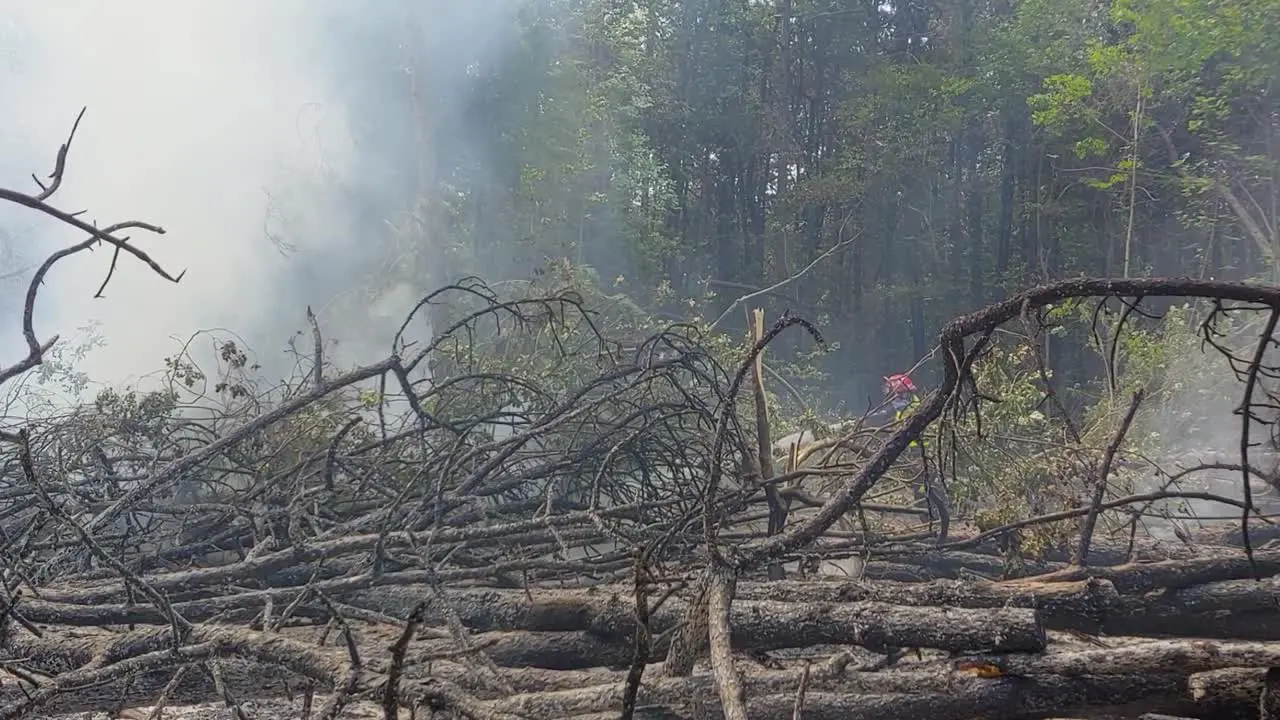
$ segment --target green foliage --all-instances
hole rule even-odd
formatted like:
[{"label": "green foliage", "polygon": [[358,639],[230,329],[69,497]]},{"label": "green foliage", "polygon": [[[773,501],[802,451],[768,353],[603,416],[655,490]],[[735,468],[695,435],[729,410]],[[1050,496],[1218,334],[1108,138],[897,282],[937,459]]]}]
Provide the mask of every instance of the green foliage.
[{"label": "green foliage", "polygon": [[1088,109],[1084,101],[1092,96],[1093,88],[1089,78],[1073,74],[1059,74],[1045,78],[1043,82],[1045,92],[1032,95],[1026,99],[1032,111],[1032,120],[1038,124],[1053,129],[1063,129],[1070,120],[1074,120],[1080,115],[1088,113]]},{"label": "green foliage", "polygon": [[[1096,382],[1065,385],[1046,367],[1046,375],[1070,419],[1052,402],[1047,402],[1035,344],[1043,358],[1045,336],[1032,343],[1028,338],[1002,333],[975,367],[975,381],[984,396],[998,401],[980,403],[980,414],[969,413],[954,427],[957,455],[952,495],[959,505],[973,509],[979,529],[990,529],[1020,520],[1076,507],[1087,493],[1101,455],[1119,431],[1134,392],[1142,391],[1145,398],[1120,448],[1120,457],[1162,457],[1206,439],[1214,418],[1220,423],[1231,411],[1223,404],[1238,396],[1240,387],[1224,357],[1201,349],[1197,315],[1190,305],[1171,306],[1159,321],[1146,320],[1141,313],[1129,313],[1121,327],[1122,310],[1096,313],[1094,304],[1074,301],[1054,307],[1046,317],[1053,325],[1048,341],[1059,342],[1072,337],[1100,337],[1103,345],[1092,344],[1096,359],[1110,367]],[[1076,532],[1074,521],[1045,524],[1019,532],[1021,551],[1030,555],[1063,543]],[[1110,481],[1111,494],[1133,492],[1133,474],[1118,471]],[[1235,337],[1239,330],[1220,323],[1216,330]]]},{"label": "green foliage", "polygon": [[[1073,483],[1063,482],[1072,469],[1073,452],[1066,442],[1067,431],[1062,422],[1044,402],[1044,391],[1037,368],[1036,354],[1031,344],[1022,339],[1005,336],[995,340],[982,359],[974,365],[974,379],[981,391],[999,402],[981,404],[979,414],[968,414],[949,431],[955,432],[957,459],[953,471],[957,479],[949,485],[956,506],[973,512],[979,530],[987,530],[1073,504],[1070,495]],[[1023,534],[1021,549],[1032,556],[1065,537],[1065,527],[1050,525]]]},{"label": "green foliage", "polygon": [[96,427],[96,433],[102,436],[118,434],[136,434],[159,442],[170,427],[177,401],[176,397],[172,392],[162,391],[140,392],[136,390],[119,391],[112,389],[103,389],[97,395],[92,406],[97,418],[90,423],[91,430]]}]

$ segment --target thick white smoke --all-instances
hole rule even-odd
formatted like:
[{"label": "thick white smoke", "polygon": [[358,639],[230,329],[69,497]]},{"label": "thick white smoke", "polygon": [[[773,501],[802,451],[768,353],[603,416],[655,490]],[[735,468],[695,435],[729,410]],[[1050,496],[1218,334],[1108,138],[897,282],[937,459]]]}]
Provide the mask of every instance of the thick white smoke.
[{"label": "thick white smoke", "polygon": [[[95,381],[115,384],[155,371],[186,337],[198,329],[229,328],[251,339],[261,355],[278,354],[291,328],[302,327],[306,303],[324,304],[326,297],[312,297],[296,282],[281,282],[299,260],[324,251],[333,259],[362,252],[358,239],[331,230],[349,221],[323,188],[346,177],[354,154],[343,103],[327,82],[333,49],[323,41],[324,4],[290,0],[255,2],[135,0],[6,0],[0,18],[0,156],[0,184],[15,189],[36,189],[28,173],[48,174],[56,151],[82,106],[89,108],[73,143],[65,185],[52,202],[64,210],[88,210],[85,218],[104,224],[132,218],[154,222],[169,231],[164,237],[132,232],[133,240],[173,273],[187,271],[181,284],[168,283],[134,261],[122,262],[103,299],[91,299],[110,262],[106,248],[65,261],[53,271],[41,293],[36,319],[39,336],[70,335],[88,322],[97,320],[106,343],[83,364]],[[8,236],[0,277],[38,262],[49,250],[80,240],[79,233],[20,208],[0,207],[0,226]],[[20,297],[30,273],[0,283],[0,363],[12,362],[24,353],[19,333]],[[287,257],[268,238],[286,224],[296,249]],[[339,236],[350,248],[323,247]]]},{"label": "thick white smoke", "polygon": [[[457,113],[469,55],[498,53],[512,29],[509,13],[518,0],[484,0],[473,4],[376,1],[357,5],[300,0],[243,1],[85,0],[0,0],[0,178],[5,187],[35,191],[29,172],[45,175],[81,106],[88,108],[70,152],[67,180],[53,204],[101,224],[139,218],[166,228],[165,237],[132,232],[133,240],[173,273],[188,273],[180,284],[168,283],[133,261],[122,261],[103,299],[91,299],[111,260],[106,248],[65,261],[49,275],[37,306],[37,334],[77,340],[77,329],[96,322],[106,343],[78,366],[99,383],[120,384],[154,372],[195,331],[224,328],[242,335],[271,372],[285,371],[284,341],[304,325],[308,303],[320,314],[329,338],[339,338],[343,364],[375,359],[389,350],[389,335],[416,298],[416,288],[356,302],[333,302],[365,289],[394,252],[383,218],[356,215],[362,198],[387,197],[404,182],[370,174],[370,160],[350,132],[354,120],[406,138],[404,159],[416,152],[401,106],[382,106],[356,91],[376,82],[397,83],[398,58],[416,55],[436,77],[424,113]],[[81,234],[25,209],[0,204],[0,365],[25,354],[19,332],[20,303],[33,267],[50,251],[81,239]],[[407,48],[415,15],[425,47]],[[283,253],[272,239],[282,235],[292,248]],[[434,141],[467,142],[465,136]]]}]

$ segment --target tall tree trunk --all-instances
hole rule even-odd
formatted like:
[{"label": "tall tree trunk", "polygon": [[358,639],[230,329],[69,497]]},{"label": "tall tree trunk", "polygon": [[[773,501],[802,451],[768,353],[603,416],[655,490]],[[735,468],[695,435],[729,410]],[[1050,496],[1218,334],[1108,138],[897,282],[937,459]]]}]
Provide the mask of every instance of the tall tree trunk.
[{"label": "tall tree trunk", "polygon": [[970,307],[979,307],[984,304],[983,270],[985,262],[984,189],[978,165],[983,139],[981,130],[974,130],[970,135],[966,149],[968,156],[966,191],[966,216],[969,268],[969,291]]},{"label": "tall tree trunk", "polygon": [[995,299],[1005,299],[1012,242],[1016,176],[1019,168],[1018,136],[1020,123],[1015,110],[1006,110],[1003,148],[999,214],[995,253]]},{"label": "tall tree trunk", "polygon": [[951,168],[950,176],[951,180],[947,215],[948,219],[948,242],[950,246],[949,255],[952,275],[951,282],[956,293],[964,286],[964,264],[962,260],[966,253],[966,244],[963,232],[963,185],[962,140],[954,136],[949,145],[949,164]]}]

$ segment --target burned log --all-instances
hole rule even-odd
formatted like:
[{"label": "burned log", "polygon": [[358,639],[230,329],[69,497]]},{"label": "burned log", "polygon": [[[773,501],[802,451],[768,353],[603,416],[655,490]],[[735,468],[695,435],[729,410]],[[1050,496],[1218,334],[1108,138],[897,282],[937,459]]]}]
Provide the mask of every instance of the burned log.
[{"label": "burned log", "polygon": [[[1040,651],[1047,645],[1039,615],[1033,609],[1011,608],[997,610],[897,605],[881,602],[816,602],[794,603],[760,600],[734,602],[731,617],[734,648],[764,651],[820,645],[854,645],[879,650],[892,647],[934,648],[949,651]],[[518,630],[548,633],[588,632],[595,637],[628,646],[635,631],[634,598],[621,593],[593,591],[556,591],[532,593],[513,591],[474,590],[450,593],[448,613],[455,613],[462,623],[474,632],[508,632]],[[344,599],[351,604],[393,616],[405,616],[417,601],[414,589],[382,587],[353,593]],[[674,628],[683,618],[688,606],[676,599],[651,612],[648,630],[658,636]],[[430,610],[427,620],[444,621],[443,610]]]},{"label": "burned log", "polygon": [[[1280,580],[1231,580],[1175,589],[1122,594],[1111,581],[1091,579],[1066,581],[968,582],[941,580],[924,583],[815,581],[792,581],[739,584],[737,608],[750,609],[752,613],[734,614],[735,627],[740,622],[756,638],[749,647],[780,647],[754,634],[768,616],[792,625],[783,632],[795,634],[816,626],[818,616],[831,606],[840,617],[880,617],[887,623],[905,622],[902,606],[937,613],[940,608],[987,609],[1016,608],[1035,611],[1045,629],[1077,631],[1092,634],[1280,640]],[[536,591],[458,590],[451,595],[466,625],[478,631],[529,629],[544,631],[586,631],[621,640],[633,631],[633,599],[625,588],[599,588],[591,590]],[[405,617],[419,596],[410,588],[385,586],[356,591],[342,597],[354,605],[398,617]],[[892,645],[957,649],[980,638],[979,625],[963,622],[957,627],[972,628],[973,634],[945,641],[937,624],[930,633],[907,631],[905,624],[893,636],[905,642],[887,642]],[[655,613],[655,632],[667,628],[683,610],[684,605],[674,602],[671,609]],[[1146,588],[1153,576],[1134,568],[1135,576],[1113,575],[1128,587]],[[953,623],[953,616],[921,614],[920,623]],[[828,641],[841,635],[833,631],[820,635]],[[756,612],[760,608],[776,608],[776,612]],[[1028,633],[1020,641],[1031,641]]]},{"label": "burned log", "polygon": [[[805,718],[940,718],[950,720],[1043,716],[1161,713],[1184,716],[1193,712],[1193,700],[1188,690],[1188,679],[1196,673],[1248,665],[1266,665],[1280,658],[1280,644],[1185,641],[1155,641],[1123,648],[1042,655],[1007,655],[969,658],[963,669],[955,662],[933,663],[872,672],[848,671],[838,663],[827,663],[810,670],[804,702]],[[573,690],[534,694],[491,702],[492,710],[541,718],[558,711],[568,716],[605,711],[621,691],[620,683]],[[691,717],[685,706],[691,697],[715,698],[712,676],[704,671],[689,678],[664,678],[643,684],[639,698],[644,705],[660,706],[675,717]],[[801,670],[743,676],[752,698],[748,707],[759,717],[785,716],[784,710],[794,706]]]}]

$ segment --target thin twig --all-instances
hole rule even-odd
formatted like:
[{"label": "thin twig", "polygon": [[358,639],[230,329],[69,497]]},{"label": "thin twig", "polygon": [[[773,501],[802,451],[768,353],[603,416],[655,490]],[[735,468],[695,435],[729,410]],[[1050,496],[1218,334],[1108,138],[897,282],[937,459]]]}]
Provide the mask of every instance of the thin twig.
[{"label": "thin twig", "polygon": [[768,287],[739,297],[708,327],[712,330],[718,328],[731,313],[760,297],[773,293],[801,279],[824,260],[855,242],[860,237],[861,231],[846,239],[836,243],[821,254],[807,265],[789,277]]}]

